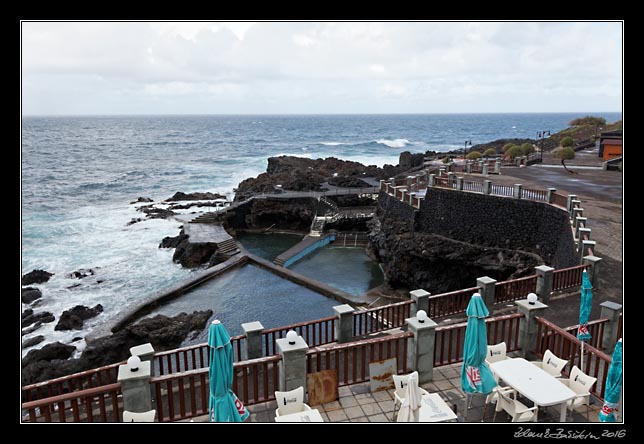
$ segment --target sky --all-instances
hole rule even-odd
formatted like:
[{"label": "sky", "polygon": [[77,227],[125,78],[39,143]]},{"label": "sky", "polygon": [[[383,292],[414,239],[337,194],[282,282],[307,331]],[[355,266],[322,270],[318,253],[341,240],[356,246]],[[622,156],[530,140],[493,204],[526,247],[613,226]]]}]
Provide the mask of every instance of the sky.
[{"label": "sky", "polygon": [[162,22],[25,22],[21,23],[22,115],[208,114],[341,114],[364,113],[456,113],[622,111],[623,24],[619,22]]}]

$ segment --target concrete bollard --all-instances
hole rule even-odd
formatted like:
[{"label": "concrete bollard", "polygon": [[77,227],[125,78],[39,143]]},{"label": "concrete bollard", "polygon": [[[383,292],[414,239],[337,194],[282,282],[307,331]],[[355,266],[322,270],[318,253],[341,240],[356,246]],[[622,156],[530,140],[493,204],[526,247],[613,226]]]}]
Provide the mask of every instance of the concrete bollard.
[{"label": "concrete bollard", "polygon": [[422,289],[418,289],[416,290],[410,291],[410,296],[413,302],[411,305],[410,316],[414,317],[419,310],[424,310],[430,316],[429,307],[429,298],[432,294]]},{"label": "concrete bollard", "polygon": [[494,169],[494,173],[497,174],[501,174],[501,162],[498,158],[495,162]]},{"label": "concrete bollard", "polygon": [[600,287],[599,277],[600,265],[602,258],[592,255],[587,255],[582,258],[582,263],[591,265],[586,269],[590,280],[592,284],[594,289],[599,289]]},{"label": "concrete bollard", "polygon": [[525,316],[520,319],[519,332],[519,346],[521,349],[521,356],[525,359],[530,360],[536,358],[536,354],[534,353],[537,343],[537,339],[536,335],[537,331],[537,322],[535,317],[541,315],[548,306],[538,301],[533,304],[535,305],[530,305],[527,299],[515,301],[518,308],[518,312],[523,314]]},{"label": "concrete bollard", "polygon": [[601,308],[600,317],[610,319],[604,326],[602,342],[603,350],[608,354],[612,353],[615,345],[619,338],[618,324],[620,315],[622,311],[622,305],[611,301],[606,301],[600,304]]},{"label": "concrete bollard", "polygon": [[435,329],[437,325],[434,321],[428,318],[423,322],[419,321],[417,317],[413,317],[405,320],[410,332],[414,334],[410,345],[408,349],[408,362],[412,370],[418,371],[420,384],[434,380],[433,379],[434,353],[435,333]]},{"label": "concrete bollard", "polygon": [[305,392],[307,387],[306,378],[306,353],[309,348],[303,338],[299,334],[292,345],[287,338],[276,339],[277,349],[282,358],[278,365],[278,385],[280,391],[289,391],[302,386]]},{"label": "concrete bollard", "polygon": [[482,166],[482,175],[487,176],[489,174],[488,169],[488,165],[487,163],[483,163]]},{"label": "concrete bollard", "polygon": [[513,197],[516,199],[521,199],[522,189],[522,185],[520,184],[514,184],[513,191]]},{"label": "concrete bollard", "polygon": [[244,323],[241,325],[246,339],[246,346],[243,358],[245,360],[259,358],[263,356],[262,341],[262,335],[264,328],[260,321],[256,321],[254,322]]},{"label": "concrete bollard", "polygon": [[487,276],[477,278],[476,283],[482,298],[489,310],[491,314],[495,303],[495,286],[497,281]]},{"label": "concrete bollard", "polygon": [[464,190],[463,189],[463,178],[461,177],[456,177],[456,189],[460,191]]},{"label": "concrete bollard", "polygon": [[577,199],[577,195],[571,194],[569,194],[567,198],[567,203],[566,208],[571,214],[573,205],[572,206],[572,201]]},{"label": "concrete bollard", "polygon": [[487,195],[491,194],[491,190],[492,182],[491,180],[484,180],[483,185],[483,194],[487,194]]},{"label": "concrete bollard", "polygon": [[337,319],[335,323],[335,334],[336,342],[340,343],[351,342],[353,339],[353,314],[355,310],[354,308],[347,304],[336,306],[334,306],[333,309]]},{"label": "concrete bollard", "polygon": [[436,176],[435,174],[429,174],[428,181],[428,186],[430,187],[434,187],[436,182],[435,180]]},{"label": "concrete bollard", "polygon": [[536,269],[537,275],[536,293],[543,303],[546,304],[549,302],[549,298],[552,291],[553,273],[555,269],[551,267],[545,265],[541,265],[534,268]]}]

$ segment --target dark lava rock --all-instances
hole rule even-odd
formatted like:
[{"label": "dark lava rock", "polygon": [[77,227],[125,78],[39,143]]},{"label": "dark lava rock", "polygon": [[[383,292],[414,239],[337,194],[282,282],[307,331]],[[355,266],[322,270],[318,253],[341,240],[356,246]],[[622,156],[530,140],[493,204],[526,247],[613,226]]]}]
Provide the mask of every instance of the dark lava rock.
[{"label": "dark lava rock", "polygon": [[226,196],[221,195],[216,193],[204,192],[187,193],[180,192],[176,192],[173,196],[165,200],[166,202],[179,201],[209,200],[220,199],[226,199]]},{"label": "dark lava rock", "polygon": [[27,288],[22,288],[22,292],[21,297],[22,303],[29,304],[42,297],[42,294],[40,290],[32,287],[25,287]]},{"label": "dark lava rock", "polygon": [[82,305],[78,305],[69,310],[64,311],[60,317],[59,321],[55,327],[55,330],[60,331],[76,329],[77,330],[82,328],[84,320],[92,318],[103,312],[103,307],[99,303],[95,307],[91,308]]},{"label": "dark lava rock", "polygon": [[150,198],[144,197],[137,197],[139,198],[135,201],[129,203],[131,204],[140,203],[147,203],[154,202],[154,200]]},{"label": "dark lava rock", "polygon": [[141,218],[133,218],[125,225],[128,226],[129,226],[142,221],[144,220]]},{"label": "dark lava rock", "polygon": [[334,186],[348,188],[355,188],[370,187],[370,185],[366,182],[357,177],[337,176],[338,177],[333,177],[328,180],[329,184]]},{"label": "dark lava rock", "polygon": [[[157,352],[179,347],[190,332],[199,332],[203,331],[213,312],[208,310],[190,314],[182,313],[174,317],[168,317],[160,315],[142,320],[136,324],[128,326],[109,336],[92,342],[83,352],[79,359],[68,359],[76,348],[60,344],[56,346],[50,344],[38,350],[39,354],[33,354],[36,350],[31,351],[23,360],[21,376],[23,385],[30,384],[123,361],[129,357],[129,348],[135,346],[150,342]],[[46,351],[40,351],[50,346]]]},{"label": "dark lava rock", "polygon": [[22,343],[22,347],[25,348],[33,346],[43,341],[44,340],[44,336],[40,335],[38,335],[27,340]]},{"label": "dark lava rock", "polygon": [[56,319],[53,314],[49,312],[42,312],[34,314],[32,309],[26,309],[22,314],[22,326],[23,328],[35,323],[46,323],[52,322]]},{"label": "dark lava rock", "polygon": [[157,208],[152,205],[148,205],[146,206],[140,206],[137,210],[145,213],[148,218],[152,219],[156,218],[163,219],[167,218],[176,214],[176,213],[171,210],[167,209]]},{"label": "dark lava rock", "polygon": [[163,238],[160,244],[159,243],[159,248],[175,248],[184,240],[188,239],[188,235],[185,234],[183,230],[181,230],[180,234],[174,237],[167,236]]},{"label": "dark lava rock", "polygon": [[183,267],[192,268],[200,266],[209,263],[213,255],[217,254],[218,248],[217,243],[192,243],[187,238],[178,244],[173,255],[173,261],[180,263]]},{"label": "dark lava rock", "polygon": [[39,284],[47,282],[53,274],[42,270],[34,270],[22,276],[21,283],[23,285]]},{"label": "dark lava rock", "polygon": [[68,275],[69,278],[73,278],[82,279],[88,276],[95,275],[95,270],[90,268],[91,269],[80,269],[73,272]]},{"label": "dark lava rock", "polygon": [[40,349],[36,350],[31,350],[22,360],[22,366],[23,368],[35,362],[40,361],[65,360],[72,356],[72,355],[76,349],[74,346],[66,345],[59,342],[55,342],[46,345]]}]

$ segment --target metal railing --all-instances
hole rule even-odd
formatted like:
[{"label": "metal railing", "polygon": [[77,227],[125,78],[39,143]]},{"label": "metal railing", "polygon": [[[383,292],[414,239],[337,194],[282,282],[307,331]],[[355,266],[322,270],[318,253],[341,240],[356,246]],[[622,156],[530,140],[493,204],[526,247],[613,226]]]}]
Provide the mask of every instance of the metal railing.
[{"label": "metal railing", "polygon": [[22,404],[23,422],[72,422],[76,423],[83,422],[121,422],[120,412],[122,401],[120,383],[113,383],[102,386],[82,390],[27,402]]},{"label": "metal railing", "polygon": [[[463,347],[467,322],[462,322],[457,324],[441,327],[437,327],[435,332],[434,355],[434,366],[442,366],[457,363],[463,361]],[[487,339],[488,344],[496,344],[501,342],[505,342],[507,347],[507,352],[519,350],[519,323],[524,314],[518,313],[486,319]]]},{"label": "metal railing", "polygon": [[[209,367],[209,347],[207,343],[202,343],[194,345],[166,351],[155,353],[153,363],[155,370],[155,374],[160,376],[169,374],[178,373]],[[243,347],[246,339],[244,335],[230,337],[233,350],[233,360],[236,362],[242,360]]]},{"label": "metal railing", "polygon": [[325,344],[335,342],[335,323],[337,318],[333,316],[320,319],[268,329],[264,330],[262,334],[264,351],[265,355],[269,356],[277,354],[276,340],[282,338],[286,337],[286,333],[290,330],[296,331],[304,340],[310,346],[316,346]]},{"label": "metal railing", "polygon": [[495,303],[501,303],[514,301],[520,299],[525,299],[528,293],[536,291],[537,275],[530,276],[506,281],[496,283],[495,288]]},{"label": "metal railing", "polygon": [[557,291],[581,286],[583,270],[589,267],[589,263],[577,266],[556,270],[553,273],[552,291]]},{"label": "metal railing", "polygon": [[405,325],[405,319],[410,317],[410,309],[413,302],[410,300],[362,311],[353,312],[353,336],[357,337],[381,331],[399,327]]},{"label": "metal railing", "polygon": [[369,362],[378,361],[396,357],[398,375],[410,372],[407,361],[408,341],[414,334],[409,332],[395,335],[324,347],[312,348],[306,353],[307,367],[307,373],[311,373],[333,369],[337,370],[337,379],[339,387],[362,382],[369,380]]}]

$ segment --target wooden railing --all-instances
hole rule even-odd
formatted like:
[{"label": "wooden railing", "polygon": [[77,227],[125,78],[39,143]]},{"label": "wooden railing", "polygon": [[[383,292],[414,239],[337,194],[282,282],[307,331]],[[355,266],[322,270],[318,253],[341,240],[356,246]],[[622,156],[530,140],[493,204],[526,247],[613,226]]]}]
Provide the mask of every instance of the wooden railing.
[{"label": "wooden railing", "polygon": [[22,403],[23,422],[72,422],[76,423],[83,422],[121,422],[120,408],[121,396],[121,383],[114,383],[101,386]]},{"label": "wooden railing", "polygon": [[[210,392],[209,383],[209,367],[151,378],[150,383],[156,400],[155,404],[159,422],[177,421],[207,414],[208,410]],[[246,406],[269,401],[275,399],[274,393],[278,386],[278,368],[277,364],[281,359],[281,355],[267,357],[234,363],[233,391]]]},{"label": "wooden railing", "polygon": [[264,355],[269,356],[277,354],[276,340],[282,338],[286,337],[286,333],[290,330],[296,331],[310,347],[335,342],[335,323],[337,318],[334,316],[324,318],[270,329],[263,330],[263,337]]},{"label": "wooden railing", "polygon": [[558,192],[554,192],[553,194],[552,192],[552,204],[558,206],[562,208],[567,209],[567,196],[559,193]]},{"label": "wooden railing", "polygon": [[410,308],[413,301],[409,300],[363,311],[357,311],[353,313],[353,336],[361,336],[381,331],[399,327],[405,325],[405,319],[410,317]]},{"label": "wooden railing", "polygon": [[[454,364],[463,360],[463,347],[467,322],[441,327],[437,327],[435,332],[434,355],[434,366],[440,366]],[[488,344],[496,344],[501,342],[505,342],[507,347],[507,352],[519,350],[519,323],[524,314],[518,313],[486,319],[487,339]]]},{"label": "wooden railing", "polygon": [[125,364],[125,361],[113,364],[57,378],[50,380],[28,385],[22,387],[22,402],[34,401],[75,392],[79,392],[87,389],[109,385],[117,382],[118,370],[119,365]]},{"label": "wooden railing", "polygon": [[557,291],[574,287],[581,287],[582,275],[583,270],[590,266],[587,264],[556,270],[553,273],[552,291]]},{"label": "wooden railing", "polygon": [[586,374],[597,379],[597,381],[590,390],[592,394],[598,398],[603,400],[608,370],[611,361],[611,357],[589,344],[584,345],[585,356],[583,368],[580,367],[581,347],[581,342],[577,338],[560,327],[541,317],[536,317],[537,323],[537,339],[534,353],[541,357],[548,349],[557,356],[568,361],[562,372],[563,376],[568,376],[573,366],[576,365]]},{"label": "wooden railing", "polygon": [[[605,324],[610,320],[607,318],[600,318],[600,319],[588,322],[587,326],[589,332],[591,336],[590,340],[586,342],[592,346],[599,349],[603,348],[603,339]],[[578,330],[579,324],[572,326],[564,328],[563,330],[575,336],[576,336]]]},{"label": "wooden railing", "polygon": [[513,197],[514,193],[514,187],[512,186],[502,185],[496,184],[492,184],[490,194],[495,195],[511,197]]},{"label": "wooden railing", "polygon": [[548,202],[548,194],[547,190],[522,188],[521,193],[521,199],[526,199],[534,201]]},{"label": "wooden railing", "polygon": [[495,286],[495,303],[501,303],[514,301],[520,299],[525,299],[528,293],[536,291],[537,275],[530,276],[497,283]]},{"label": "wooden railing", "polygon": [[339,387],[362,382],[369,380],[369,363],[375,361],[396,358],[398,374],[408,373],[410,371],[407,360],[408,342],[409,338],[413,337],[413,333],[408,332],[395,335],[324,347],[312,348],[306,353],[307,363],[307,373],[311,373],[333,369],[337,370],[337,379]]},{"label": "wooden railing", "polygon": [[[178,373],[209,367],[209,347],[207,343],[202,343],[191,346],[155,353],[154,360],[155,374],[160,376],[169,374]],[[231,344],[233,348],[233,360],[236,362],[242,360],[242,352],[245,339],[245,335],[231,336]]]},{"label": "wooden railing", "polygon": [[429,296],[429,305],[428,316],[433,319],[443,317],[454,314],[466,312],[465,311],[473,293],[479,292],[479,287],[473,287],[471,288]]}]

